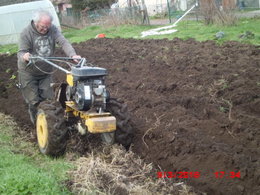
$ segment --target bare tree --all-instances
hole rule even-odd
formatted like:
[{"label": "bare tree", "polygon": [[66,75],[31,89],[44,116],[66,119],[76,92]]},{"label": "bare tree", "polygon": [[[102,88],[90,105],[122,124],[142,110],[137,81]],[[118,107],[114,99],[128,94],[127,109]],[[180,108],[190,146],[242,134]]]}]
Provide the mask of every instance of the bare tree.
[{"label": "bare tree", "polygon": [[232,25],[236,23],[237,19],[234,15],[233,12],[233,11],[235,7],[234,0],[222,0],[222,4],[219,3],[219,1],[211,0],[200,0],[200,11],[202,15],[204,18],[206,24],[210,24],[217,23],[227,25]]},{"label": "bare tree", "polygon": [[135,0],[137,5],[140,7],[140,11],[142,15],[142,24],[146,24],[150,25],[150,22],[148,13],[146,5],[144,1],[145,0]]}]

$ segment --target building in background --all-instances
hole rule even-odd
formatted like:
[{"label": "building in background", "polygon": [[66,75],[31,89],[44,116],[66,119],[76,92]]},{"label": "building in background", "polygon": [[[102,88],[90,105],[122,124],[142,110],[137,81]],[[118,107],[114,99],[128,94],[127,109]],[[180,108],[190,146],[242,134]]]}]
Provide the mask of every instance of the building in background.
[{"label": "building in background", "polygon": [[167,12],[168,9],[168,5],[172,10],[179,11],[184,11],[188,9],[197,2],[200,4],[211,3],[215,2],[220,8],[227,9],[235,9],[243,7],[246,8],[260,8],[260,0],[122,0],[118,0],[118,4],[120,8],[132,6],[141,5],[141,2],[143,1],[146,5],[149,16],[151,16],[155,15],[159,13]]},{"label": "building in background", "polygon": [[[190,4],[193,4],[191,3],[196,1],[194,0],[143,0],[144,4],[145,3],[149,16],[152,16],[157,14],[166,13],[168,9],[168,6],[173,7],[177,10],[182,11],[183,11],[187,10]],[[136,5],[142,6],[142,0],[118,0],[118,3],[120,8],[132,6],[138,6]]]},{"label": "building in background", "polygon": [[56,8],[57,11],[61,11],[62,12],[67,10],[67,8],[72,8],[72,6],[70,2],[70,0],[51,0],[51,1]]}]

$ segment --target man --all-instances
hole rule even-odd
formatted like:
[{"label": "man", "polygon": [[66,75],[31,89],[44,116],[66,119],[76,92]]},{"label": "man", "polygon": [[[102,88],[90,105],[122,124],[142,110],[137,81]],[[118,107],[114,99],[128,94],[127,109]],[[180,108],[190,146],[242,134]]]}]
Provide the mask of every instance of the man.
[{"label": "man", "polygon": [[33,124],[35,124],[38,104],[42,101],[53,97],[53,90],[50,86],[52,79],[51,75],[53,68],[52,66],[46,63],[42,62],[38,62],[28,66],[30,55],[36,56],[47,57],[54,55],[55,45],[56,43],[61,46],[61,47],[67,56],[75,59],[81,58],[81,56],[77,55],[74,49],[57,28],[57,27],[52,24],[53,19],[52,16],[48,11],[41,10],[36,12],[31,22],[23,31],[20,36],[19,46],[19,50],[17,54],[18,60],[18,74],[21,91],[23,96],[25,100],[28,105],[29,109],[30,118]]}]

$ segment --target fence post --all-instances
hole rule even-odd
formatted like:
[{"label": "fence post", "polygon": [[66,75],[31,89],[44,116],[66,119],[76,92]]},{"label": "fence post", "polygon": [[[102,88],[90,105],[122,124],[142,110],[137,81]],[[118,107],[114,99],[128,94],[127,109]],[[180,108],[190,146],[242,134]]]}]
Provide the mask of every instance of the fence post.
[{"label": "fence post", "polygon": [[142,7],[141,8],[141,12],[143,12],[143,24],[145,24],[145,23],[149,25],[150,25],[150,23],[148,13],[147,8],[145,4],[144,0],[141,0]]},{"label": "fence post", "polygon": [[170,7],[169,0],[167,0],[168,13],[169,19],[169,23],[171,23],[171,16]]}]

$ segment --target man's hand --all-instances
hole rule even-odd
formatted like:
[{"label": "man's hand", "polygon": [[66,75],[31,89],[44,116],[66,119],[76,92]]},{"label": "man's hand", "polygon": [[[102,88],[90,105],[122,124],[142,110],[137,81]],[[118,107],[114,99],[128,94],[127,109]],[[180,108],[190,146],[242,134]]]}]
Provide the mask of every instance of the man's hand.
[{"label": "man's hand", "polygon": [[80,55],[76,55],[72,56],[74,62],[78,63],[81,57]]},{"label": "man's hand", "polygon": [[29,59],[31,54],[28,52],[23,55],[23,59],[25,62],[29,62]]}]

